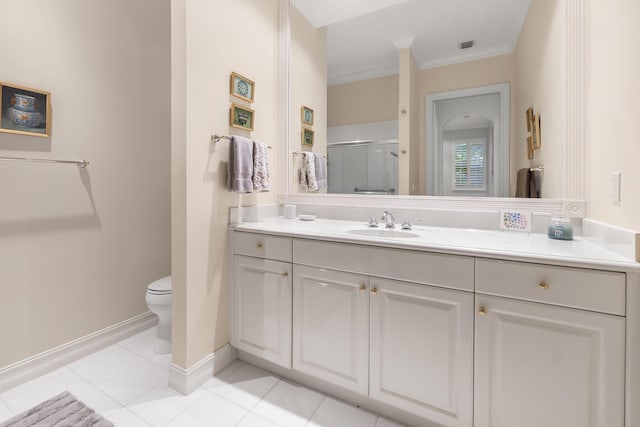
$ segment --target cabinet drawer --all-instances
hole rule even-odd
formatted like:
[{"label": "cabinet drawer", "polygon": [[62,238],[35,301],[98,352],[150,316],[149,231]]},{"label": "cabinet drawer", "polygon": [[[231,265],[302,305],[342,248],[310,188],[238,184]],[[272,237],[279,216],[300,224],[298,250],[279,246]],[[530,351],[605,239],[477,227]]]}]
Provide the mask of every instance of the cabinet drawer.
[{"label": "cabinet drawer", "polygon": [[291,262],[292,258],[292,239],[287,237],[272,236],[254,233],[238,232],[234,232],[234,253],[247,256]]},{"label": "cabinet drawer", "polygon": [[612,272],[505,261],[476,259],[476,292],[584,309],[619,315],[625,315],[625,274]]},{"label": "cabinet drawer", "polygon": [[430,253],[417,251],[385,248],[369,246],[315,241],[299,239],[294,239],[294,263],[326,268],[381,277],[470,291],[474,290],[474,262],[472,257]]}]

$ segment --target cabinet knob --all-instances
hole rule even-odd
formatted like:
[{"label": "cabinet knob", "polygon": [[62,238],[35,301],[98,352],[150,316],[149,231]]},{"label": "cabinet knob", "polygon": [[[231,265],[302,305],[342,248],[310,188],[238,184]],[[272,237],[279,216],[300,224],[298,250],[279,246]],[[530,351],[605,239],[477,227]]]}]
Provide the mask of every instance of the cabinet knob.
[{"label": "cabinet knob", "polygon": [[364,284],[360,286],[359,291],[363,293],[366,291],[366,287]]},{"label": "cabinet knob", "polygon": [[487,309],[483,306],[482,306],[478,309],[478,313],[483,316],[487,314]]},{"label": "cabinet knob", "polygon": [[258,243],[256,246],[257,251],[258,250],[261,250],[263,248],[263,244],[262,243]]},{"label": "cabinet knob", "polygon": [[548,290],[550,286],[547,282],[543,281],[541,281],[538,286],[539,286],[540,289],[544,290]]},{"label": "cabinet knob", "polygon": [[377,294],[378,289],[375,287],[374,286],[371,290],[371,294],[375,295],[376,294]]},{"label": "cabinet knob", "polygon": [[288,276],[288,272],[286,271],[285,271],[280,274],[284,277],[287,277]]}]

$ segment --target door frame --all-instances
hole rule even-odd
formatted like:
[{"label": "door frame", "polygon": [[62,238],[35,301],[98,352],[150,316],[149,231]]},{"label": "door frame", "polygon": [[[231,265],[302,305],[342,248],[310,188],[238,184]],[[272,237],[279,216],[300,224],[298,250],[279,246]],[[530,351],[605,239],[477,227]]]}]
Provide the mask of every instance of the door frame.
[{"label": "door frame", "polygon": [[[427,171],[425,175],[427,195],[434,196],[438,188],[439,178],[442,171],[437,160],[441,154],[438,144],[439,134],[439,125],[437,119],[436,101],[453,99],[479,95],[498,94],[500,101],[500,124],[494,128],[494,158],[493,164],[494,170],[494,196],[503,197],[508,197],[509,188],[510,132],[510,83],[506,83],[435,93],[426,95],[426,131],[425,136],[426,153],[425,164]],[[496,139],[495,134],[501,135]]]}]

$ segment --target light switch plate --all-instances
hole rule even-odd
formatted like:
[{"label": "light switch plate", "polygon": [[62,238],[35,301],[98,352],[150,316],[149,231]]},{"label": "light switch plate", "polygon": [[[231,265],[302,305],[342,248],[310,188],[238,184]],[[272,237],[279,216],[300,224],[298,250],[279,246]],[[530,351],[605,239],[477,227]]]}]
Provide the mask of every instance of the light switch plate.
[{"label": "light switch plate", "polygon": [[525,232],[529,233],[531,230],[531,210],[521,209],[500,209],[500,229],[503,230]]}]

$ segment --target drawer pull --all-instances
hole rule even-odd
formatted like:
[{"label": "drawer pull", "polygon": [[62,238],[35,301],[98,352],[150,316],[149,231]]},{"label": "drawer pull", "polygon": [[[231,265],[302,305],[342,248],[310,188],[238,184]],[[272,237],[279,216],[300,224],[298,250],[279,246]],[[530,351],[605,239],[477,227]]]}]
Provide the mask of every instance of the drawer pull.
[{"label": "drawer pull", "polygon": [[487,313],[487,309],[485,307],[481,307],[478,309],[478,313],[482,316],[486,315]]},{"label": "drawer pull", "polygon": [[543,290],[548,290],[549,288],[549,284],[547,282],[543,281],[538,284],[539,288]]},{"label": "drawer pull", "polygon": [[363,293],[366,291],[366,287],[365,285],[361,285],[359,289],[360,292]]},{"label": "drawer pull", "polygon": [[257,251],[258,250],[261,250],[263,248],[263,244],[262,243],[258,243],[256,246]]},{"label": "drawer pull", "polygon": [[288,272],[286,271],[285,271],[280,274],[284,277],[287,277],[288,276]]},{"label": "drawer pull", "polygon": [[376,287],[373,287],[371,290],[371,294],[376,295],[378,290]]}]

